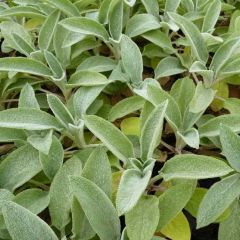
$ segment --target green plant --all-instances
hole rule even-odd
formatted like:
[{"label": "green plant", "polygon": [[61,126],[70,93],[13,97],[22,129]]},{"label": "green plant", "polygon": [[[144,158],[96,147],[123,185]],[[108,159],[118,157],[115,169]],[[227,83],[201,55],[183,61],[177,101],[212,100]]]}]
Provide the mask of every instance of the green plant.
[{"label": "green plant", "polygon": [[[1,56],[0,61],[0,155],[0,239],[27,240],[37,239],[110,240],[191,240],[190,216],[196,219],[196,228],[206,227],[212,223],[219,223],[218,240],[238,240],[240,236],[240,160],[240,138],[237,134],[240,130],[240,101],[235,92],[239,85],[240,63],[240,2],[235,0],[37,0],[14,0],[0,3]],[[215,184],[203,185],[212,178]]]}]

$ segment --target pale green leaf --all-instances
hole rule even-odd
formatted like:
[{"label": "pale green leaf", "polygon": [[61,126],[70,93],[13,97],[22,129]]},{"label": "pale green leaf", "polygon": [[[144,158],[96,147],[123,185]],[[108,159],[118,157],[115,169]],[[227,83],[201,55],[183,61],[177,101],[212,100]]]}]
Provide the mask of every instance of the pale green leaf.
[{"label": "pale green leaf", "polygon": [[227,159],[229,163],[236,171],[240,172],[240,158],[239,160],[240,152],[240,137],[236,134],[228,127],[224,125],[220,126],[220,139],[222,147],[223,153],[222,151],[223,154]]},{"label": "pale green leaf", "polygon": [[68,82],[68,86],[70,87],[85,86],[97,86],[106,85],[112,82],[106,78],[103,74],[97,72],[89,71],[78,71],[71,75],[71,76]]},{"label": "pale green leaf", "polygon": [[24,130],[11,128],[0,127],[0,140],[1,144],[3,141],[4,143],[13,142],[17,140],[26,140],[27,136],[27,135]]},{"label": "pale green leaf", "polygon": [[67,29],[71,31],[89,35],[92,35],[100,38],[104,40],[104,41],[108,41],[109,37],[109,35],[103,25],[92,19],[83,17],[74,17],[72,18],[68,18],[60,22],[61,25]]},{"label": "pale green leaf", "polygon": [[103,147],[98,147],[92,152],[84,166],[81,176],[91,181],[97,185],[98,187],[102,189],[109,198],[111,198],[112,190],[112,180],[111,167],[106,151]]},{"label": "pale green leaf", "polygon": [[228,110],[231,114],[233,114],[237,112],[240,112],[240,99],[234,98],[227,98],[224,102],[224,108]]},{"label": "pale green leaf", "polygon": [[69,0],[46,0],[51,4],[52,4],[57,8],[63,12],[67,15],[71,17],[72,16],[79,16],[80,14],[80,13],[77,7]]},{"label": "pale green leaf", "polygon": [[222,68],[228,61],[233,54],[240,45],[240,38],[238,37],[236,37],[224,42],[218,49],[214,55],[210,67],[210,69],[214,71],[216,77],[217,77]]},{"label": "pale green leaf", "polygon": [[112,107],[109,113],[108,120],[112,122],[119,118],[121,118],[142,108],[145,101],[142,97],[136,96],[131,96],[133,97],[129,97],[122,100]]},{"label": "pale green leaf", "polygon": [[52,137],[53,131],[51,130],[50,129],[47,133],[43,134],[43,133],[39,135],[34,135],[34,134],[28,137],[27,140],[34,148],[41,152],[45,154],[48,154],[52,143]]},{"label": "pale green leaf", "polygon": [[105,72],[113,70],[116,66],[116,62],[114,60],[107,57],[101,56],[92,56],[86,59],[82,62],[80,64],[77,68],[77,70],[86,70],[96,72]]},{"label": "pale green leaf", "polygon": [[192,128],[183,133],[177,132],[178,136],[180,136],[183,141],[189,146],[193,148],[197,149],[199,148],[200,140],[198,131],[194,128]]},{"label": "pale green leaf", "polygon": [[85,113],[86,115],[86,112],[90,106],[96,99],[105,87],[105,85],[101,85],[103,86],[84,87],[80,87],[76,92],[73,97],[73,104],[75,115],[75,116],[77,119],[82,118]]},{"label": "pale green leaf", "polygon": [[60,81],[64,79],[65,75],[65,73],[60,62],[58,60],[52,53],[46,50],[44,52],[44,56],[48,65],[52,72],[53,73],[52,80],[56,81]]},{"label": "pale green leaf", "polygon": [[64,152],[63,147],[61,143],[57,138],[58,137],[53,136],[51,145],[48,154],[45,154],[41,152],[39,154],[40,160],[45,174],[49,179],[53,179],[58,170],[60,169],[63,163],[64,156]]},{"label": "pale green leaf", "polygon": [[23,38],[19,35],[14,33],[12,35],[12,40],[17,47],[16,50],[17,50],[27,56],[30,56],[31,53],[35,51],[35,49],[32,45],[30,41],[30,43]]},{"label": "pale green leaf", "polygon": [[177,9],[181,1],[182,0],[176,0],[174,1],[170,0],[166,0],[165,5],[165,12],[175,12]]},{"label": "pale green leaf", "polygon": [[115,41],[119,42],[122,34],[123,16],[123,0],[113,0],[110,5],[109,8],[108,16],[109,24],[109,31],[112,37]]},{"label": "pale green leaf", "polygon": [[145,8],[148,13],[151,14],[156,17],[159,17],[159,4],[157,0],[150,0],[152,1],[146,0],[141,0],[141,1]]},{"label": "pale green leaf", "polygon": [[203,199],[201,203],[198,211],[197,220],[197,228],[200,228],[208,225],[216,220],[232,203],[240,194],[240,176],[239,174],[235,174],[233,175],[228,177],[216,183],[208,190]]},{"label": "pale green leaf", "polygon": [[177,102],[182,115],[183,116],[184,116],[190,101],[191,101],[194,95],[195,89],[195,85],[192,79],[187,77],[179,79],[172,85],[170,92],[170,94],[175,100]]},{"label": "pale green leaf", "polygon": [[11,108],[13,109],[8,109],[0,112],[0,127],[31,130],[41,130],[52,129],[59,130],[62,128],[61,127],[56,119],[51,115],[43,111],[37,109],[25,108]]},{"label": "pale green leaf", "polygon": [[115,240],[120,238],[120,222],[115,208],[110,200],[104,192],[95,184],[87,179],[80,177],[71,177],[71,183],[73,190],[74,195],[80,203],[84,212],[86,215],[93,229],[102,240]]},{"label": "pale green leaf", "polygon": [[141,198],[137,204],[130,212],[126,214],[126,221],[127,233],[130,239],[133,240],[151,240],[153,236],[157,226],[159,218],[159,211],[158,206],[159,202],[157,197],[153,196],[145,196]]},{"label": "pale green leaf", "polygon": [[123,66],[126,72],[129,76],[133,85],[137,87],[141,84],[142,80],[143,66],[143,62],[141,53],[138,47],[130,38],[125,35],[123,35],[121,41],[121,54]]},{"label": "pale green leaf", "polygon": [[186,18],[175,13],[168,13],[169,16],[181,29],[190,43],[194,54],[197,59],[201,61],[206,62],[208,58],[208,52],[204,42],[204,40],[199,31],[197,27],[190,21]]},{"label": "pale green leaf", "polygon": [[240,209],[239,202],[237,201],[235,201],[232,212],[228,219],[221,223],[219,227],[219,229],[218,236],[219,240],[227,240],[225,239],[232,240],[238,240],[240,235],[240,230],[239,226],[240,222]]},{"label": "pale green leaf", "polygon": [[146,32],[160,28],[160,23],[159,19],[150,14],[136,14],[129,20],[126,26],[126,29],[125,34],[132,38],[133,37],[140,35]]},{"label": "pale green leaf", "polygon": [[215,24],[217,23],[221,10],[221,1],[219,0],[214,0],[208,7],[207,11],[205,15],[202,27],[202,32],[208,32],[212,33],[214,30]]},{"label": "pale green leaf", "polygon": [[21,108],[28,107],[26,108],[31,108],[40,109],[39,105],[35,96],[35,94],[34,90],[30,84],[29,86],[28,82],[22,89],[20,94],[18,107]]},{"label": "pale green leaf", "polygon": [[44,19],[45,17],[43,13],[35,8],[30,6],[17,6],[9,8],[8,8],[3,11],[1,11],[0,16],[1,17],[6,17],[17,16],[22,17],[35,18],[39,18]]},{"label": "pale green leaf", "polygon": [[0,71],[11,71],[25,73],[42,76],[49,77],[53,76],[51,71],[47,66],[40,62],[32,59],[21,57],[9,57],[7,58],[1,58],[0,61]]},{"label": "pale green leaf", "polygon": [[172,96],[165,91],[153,85],[149,85],[147,91],[149,97],[150,102],[156,106],[157,106],[167,100],[168,100],[168,105],[166,111],[166,118],[173,128],[174,131],[180,128],[180,127],[182,123],[182,118],[180,110],[177,103],[176,102]]},{"label": "pale green leaf", "polygon": [[127,169],[129,170],[125,170],[122,176],[117,194],[116,201],[116,205],[119,216],[120,216],[130,211],[137,203],[140,198],[144,192],[147,186],[151,176],[152,172],[151,170],[147,171],[144,175],[140,170],[132,169]]},{"label": "pale green leaf", "polygon": [[164,227],[178,215],[186,205],[189,200],[191,197],[194,191],[195,185],[190,183],[182,183],[171,187],[162,194],[160,195],[159,200],[159,210],[160,216],[157,229],[159,231]]},{"label": "pale green leaf", "polygon": [[42,168],[39,159],[38,151],[34,149],[31,145],[25,145],[12,152],[1,162],[0,167],[0,187],[3,188],[10,189],[8,190],[13,191],[29,180],[42,170]]},{"label": "pale green leaf", "polygon": [[221,72],[221,76],[218,77],[222,78],[223,76],[223,78],[233,75],[239,74],[240,72],[239,68],[240,60],[239,58],[234,58],[233,61],[228,62],[222,67]]},{"label": "pale green leaf", "polygon": [[97,38],[90,36],[92,37],[88,36],[81,40],[76,43],[72,48],[71,59],[76,59],[82,54],[87,51],[97,49],[101,46],[100,42],[95,39]]},{"label": "pale green leaf", "polygon": [[38,44],[40,49],[43,50],[47,50],[49,47],[52,41],[55,29],[57,24],[60,17],[60,13],[57,9],[56,11],[54,11],[47,17],[40,30],[38,40]]},{"label": "pale green leaf", "polygon": [[141,154],[141,158],[144,162],[145,161],[149,159],[152,158],[155,149],[160,142],[161,138],[164,120],[165,114],[168,105],[167,101],[163,103],[158,105],[151,113],[145,123],[141,131],[140,142]]},{"label": "pale green leaf", "polygon": [[50,201],[48,192],[44,191],[40,189],[35,188],[31,188],[23,191],[17,194],[17,195],[11,200],[29,210],[33,213],[35,214],[39,214],[41,212],[45,209],[46,209]]},{"label": "pale green leaf", "polygon": [[162,59],[158,64],[155,70],[154,69],[155,74],[155,78],[158,79],[164,77],[165,77],[182,73],[186,71],[186,69],[182,66],[180,61],[178,58],[170,56],[167,57]]},{"label": "pale green leaf", "polygon": [[69,31],[62,26],[58,24],[55,30],[53,40],[53,44],[55,52],[55,54],[57,58],[61,63],[64,68],[70,64],[71,48],[71,46],[67,47],[63,47],[62,45],[64,40],[65,40],[66,35],[69,34]]},{"label": "pale green leaf", "polygon": [[84,240],[91,239],[95,236],[96,233],[95,233],[90,224],[78,200],[77,200],[75,196],[73,199],[71,211],[72,213],[72,231],[73,235],[72,238],[77,240],[78,239]]},{"label": "pale green leaf", "polygon": [[104,24],[108,23],[108,15],[109,9],[111,2],[111,0],[103,0],[101,3],[100,7],[99,8],[98,19],[100,23]]},{"label": "pale green leaf", "polygon": [[168,53],[172,53],[176,50],[173,49],[171,41],[167,35],[168,34],[166,34],[159,30],[151,30],[153,31],[149,31],[141,35],[148,40],[161,48],[166,52]]},{"label": "pale green leaf", "polygon": [[112,124],[102,118],[101,118],[97,116],[90,115],[84,117],[84,122],[89,130],[98,138],[104,143],[109,150],[121,160],[125,162],[128,158],[134,157],[133,145],[132,144],[128,138],[117,128]]},{"label": "pale green leaf", "polygon": [[64,104],[62,102],[58,97],[52,94],[48,94],[47,96],[47,100],[50,108],[58,120],[61,124],[62,125],[66,128],[68,128],[68,124],[74,124],[74,120],[71,114]]},{"label": "pale green leaf", "polygon": [[70,215],[71,205],[73,197],[72,190],[69,177],[72,176],[80,176],[82,167],[81,161],[77,158],[73,158],[69,160],[61,167],[61,168],[55,176],[52,182],[50,189],[50,199],[49,210],[52,222],[52,224],[60,230],[62,229],[69,223],[70,219]]},{"label": "pale green leaf", "polygon": [[6,202],[5,204],[4,202],[3,213],[4,219],[8,230],[13,240],[33,240],[31,239],[40,240],[44,239],[49,240],[55,240],[59,239],[57,237],[51,228],[40,218],[25,208],[15,203],[11,202]]},{"label": "pale green leaf", "polygon": [[210,105],[214,98],[216,91],[210,88],[206,88],[201,81],[197,85],[194,96],[193,97],[189,104],[189,111],[195,113],[197,113],[205,111],[209,105]]},{"label": "pale green leaf", "polygon": [[233,131],[235,132],[239,132],[240,130],[240,114],[225,114],[211,119],[202,125],[201,125],[199,129],[200,137],[211,137],[218,136],[220,133],[220,124],[223,124],[229,127]]},{"label": "pale green leaf", "polygon": [[174,157],[167,161],[161,171],[161,175],[163,176],[166,181],[177,178],[190,179],[203,179],[219,177],[224,176],[233,171],[227,164],[220,160],[212,157],[202,155],[188,154],[181,154]]}]

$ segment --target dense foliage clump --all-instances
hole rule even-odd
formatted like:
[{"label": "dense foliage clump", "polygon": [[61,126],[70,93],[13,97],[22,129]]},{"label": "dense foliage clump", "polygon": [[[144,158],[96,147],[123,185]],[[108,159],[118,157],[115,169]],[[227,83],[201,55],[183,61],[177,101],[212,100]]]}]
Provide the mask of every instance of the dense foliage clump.
[{"label": "dense foliage clump", "polygon": [[0,3],[1,56],[0,61],[0,155],[0,239],[27,240],[68,240],[161,240],[165,239],[180,240],[201,239],[240,240],[240,139],[238,135],[240,128],[240,1],[234,0],[13,0]]}]

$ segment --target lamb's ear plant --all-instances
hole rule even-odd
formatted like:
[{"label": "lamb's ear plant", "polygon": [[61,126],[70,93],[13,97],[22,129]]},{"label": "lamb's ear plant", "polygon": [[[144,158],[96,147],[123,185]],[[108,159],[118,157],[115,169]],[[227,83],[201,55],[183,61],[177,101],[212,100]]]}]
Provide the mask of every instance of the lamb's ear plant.
[{"label": "lamb's ear plant", "polygon": [[171,240],[210,239],[210,232],[214,232],[215,240],[240,240],[240,136],[240,97],[239,93],[240,77],[240,1],[226,0],[205,1],[201,0],[45,0],[9,0],[0,3],[0,35],[1,39],[0,82],[0,239],[9,240],[57,239],[88,240]]}]

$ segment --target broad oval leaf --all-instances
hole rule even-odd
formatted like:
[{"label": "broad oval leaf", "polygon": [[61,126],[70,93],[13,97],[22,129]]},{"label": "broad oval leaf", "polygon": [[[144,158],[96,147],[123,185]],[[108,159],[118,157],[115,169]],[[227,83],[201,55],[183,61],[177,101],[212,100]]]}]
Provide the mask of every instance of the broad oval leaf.
[{"label": "broad oval leaf", "polygon": [[122,100],[112,107],[109,113],[108,120],[112,122],[119,118],[121,118],[142,108],[145,101],[142,97],[136,96],[131,96],[133,97],[129,97]]},{"label": "broad oval leaf", "polygon": [[83,168],[82,174],[81,176],[93,182],[94,183],[105,192],[108,197],[111,198],[112,190],[112,179],[111,166],[108,157],[104,148],[105,147],[99,147],[95,149],[94,149]]},{"label": "broad oval leaf", "polygon": [[8,190],[13,191],[18,187],[25,183],[33,177],[42,170],[42,167],[39,160],[39,155],[37,150],[32,147],[32,146],[27,144],[21,147],[14,151],[10,154],[1,162],[0,167],[0,187],[3,188],[10,189]]},{"label": "broad oval leaf", "polygon": [[60,13],[59,11],[55,11],[52,13],[47,17],[40,30],[38,40],[39,48],[42,50],[47,50],[49,47],[53,38],[54,32],[57,24],[60,17]]},{"label": "broad oval leaf", "polygon": [[0,140],[1,144],[3,141],[4,143],[13,142],[17,140],[26,140],[27,136],[27,135],[24,130],[11,128],[0,127]]},{"label": "broad oval leaf", "polygon": [[141,0],[141,1],[145,8],[148,13],[153,15],[154,16],[159,17],[159,4],[157,0],[147,1],[149,0]]},{"label": "broad oval leaf", "polygon": [[154,16],[150,14],[135,14],[128,22],[126,28],[125,34],[132,38],[133,37],[140,35],[146,32],[160,28],[160,23],[159,19]]},{"label": "broad oval leaf", "polygon": [[219,177],[226,175],[234,170],[221,160],[212,157],[200,155],[190,154],[182,154],[174,157],[167,161],[161,171],[161,174],[166,181],[173,179],[181,178],[186,179],[203,179]]},{"label": "broad oval leaf", "polygon": [[112,82],[106,78],[103,74],[97,72],[89,71],[78,71],[71,75],[71,76],[68,82],[68,86],[70,87],[85,86],[97,86],[106,85]]},{"label": "broad oval leaf", "polygon": [[121,160],[125,162],[129,158],[134,157],[134,153],[133,146],[129,139],[117,128],[112,124],[100,117],[92,115],[84,116],[84,122],[89,130],[98,138],[104,143],[109,150]]},{"label": "broad oval leaf", "polygon": [[35,96],[35,94],[34,90],[30,84],[29,86],[28,82],[22,89],[20,94],[18,107],[21,108],[31,108],[40,109],[40,107]]},{"label": "broad oval leaf", "polygon": [[178,58],[170,56],[167,57],[161,60],[154,71],[155,73],[155,78],[158,79],[164,77],[165,77],[182,73],[186,71],[186,69],[182,66],[180,61]]},{"label": "broad oval leaf", "polygon": [[194,54],[197,59],[203,62],[206,62],[208,58],[208,52],[204,42],[204,40],[197,27],[185,17],[179,15],[175,13],[168,13],[169,17],[179,26],[184,33],[190,43]]},{"label": "broad oval leaf", "polygon": [[85,178],[81,177],[72,177],[71,182],[73,193],[81,205],[83,210],[87,217],[89,222],[94,230],[99,236],[103,240],[115,240],[120,238],[120,222],[115,208],[110,200],[107,196],[97,185]]},{"label": "broad oval leaf", "polygon": [[223,154],[227,159],[229,163],[236,171],[240,172],[240,158],[239,160],[240,152],[240,137],[236,134],[228,127],[223,125],[224,126],[220,126],[220,139],[222,147],[223,153]]},{"label": "broad oval leaf", "polygon": [[227,240],[225,239],[232,240],[238,240],[238,239],[240,235],[240,228],[238,227],[240,223],[240,209],[239,202],[237,201],[235,201],[233,208],[232,213],[227,220],[226,220],[220,224],[219,229],[218,236],[219,240]]},{"label": "broad oval leaf", "polygon": [[119,42],[122,34],[123,16],[123,0],[113,0],[110,5],[109,8],[108,16],[109,24],[109,31],[112,37],[115,41]]},{"label": "broad oval leaf", "polygon": [[5,222],[8,230],[13,240],[30,240],[34,239],[39,240],[43,239],[50,240],[58,240],[58,238],[50,227],[40,218],[23,207],[15,203],[11,202],[5,202],[2,210]]},{"label": "broad oval leaf", "polygon": [[104,41],[108,41],[109,37],[109,35],[103,25],[92,19],[83,17],[74,17],[72,18],[68,18],[60,22],[61,25],[65,28],[71,31],[89,35],[92,35],[100,38],[104,40]]},{"label": "broad oval leaf", "polygon": [[6,17],[17,16],[31,18],[39,18],[44,19],[46,16],[40,11],[33,7],[29,6],[17,6],[9,8],[8,8],[3,11],[1,11],[0,17]]},{"label": "broad oval leaf", "polygon": [[69,111],[61,101],[58,97],[52,94],[48,94],[47,96],[47,100],[50,108],[60,123],[66,128],[68,128],[68,124],[74,124],[74,120],[70,112]]},{"label": "broad oval leaf", "polygon": [[45,209],[46,209],[49,203],[49,199],[50,200],[48,192],[37,188],[32,188],[23,191],[17,194],[12,200],[13,201],[18,204],[24,207],[29,210],[33,213],[35,214],[39,214],[41,212]]},{"label": "broad oval leaf", "polygon": [[127,74],[129,75],[134,86],[139,87],[142,81],[143,66],[143,62],[141,53],[138,47],[130,38],[125,35],[123,35],[121,41],[121,54],[123,66]]},{"label": "broad oval leaf", "polygon": [[1,58],[0,61],[0,71],[11,71],[25,73],[42,76],[49,77],[53,76],[51,71],[47,66],[40,62],[32,59],[21,57],[9,57],[7,58]]},{"label": "broad oval leaf", "polygon": [[41,130],[54,129],[59,131],[62,127],[61,126],[55,118],[51,115],[43,111],[37,109],[25,108],[16,109],[18,108],[11,108],[13,109],[8,109],[0,112],[0,127],[12,128],[16,129],[37,130]]},{"label": "broad oval leaf", "polygon": [[141,198],[137,204],[130,212],[126,214],[126,223],[127,233],[130,239],[133,240],[151,240],[153,236],[157,226],[159,218],[159,211],[158,206],[159,202],[157,197],[155,196],[145,196]]},{"label": "broad oval leaf", "polygon": [[202,32],[208,32],[212,33],[214,30],[215,24],[217,23],[221,10],[221,1],[219,0],[214,0],[210,5],[207,10],[206,15],[205,15],[202,27]]},{"label": "broad oval leaf", "polygon": [[[186,205],[187,203],[190,199],[193,193],[195,188],[195,184],[187,183],[182,183],[171,187],[164,192],[164,193],[160,195],[159,200],[159,208],[160,216],[157,229],[159,232],[163,228],[179,214]],[[171,206],[171,208],[168,207]]]},{"label": "broad oval leaf", "polygon": [[64,152],[63,147],[61,143],[58,139],[57,137],[53,136],[52,141],[52,143],[50,147],[48,155],[40,152],[39,155],[40,159],[43,169],[44,172],[49,179],[53,179],[58,170],[60,169],[63,163],[64,156]]},{"label": "broad oval leaf", "polygon": [[69,222],[70,220],[70,216],[71,205],[73,198],[72,189],[70,183],[70,176],[80,176],[82,168],[82,166],[81,161],[77,158],[73,157],[67,161],[66,162],[61,168],[55,176],[50,187],[50,199],[49,210],[51,218],[52,224],[61,231]]},{"label": "broad oval leaf", "polygon": [[216,91],[212,90],[214,89],[204,87],[203,83],[201,82],[200,81],[197,85],[194,96],[193,97],[189,104],[189,111],[193,113],[198,113],[206,110],[209,105],[210,105],[214,98]]},{"label": "broad oval leaf", "polygon": [[100,85],[102,86],[84,87],[80,87],[76,92],[73,97],[73,106],[74,108],[75,118],[79,119],[82,118],[85,113],[86,115],[87,110],[96,99],[105,87],[105,85]]},{"label": "broad oval leaf", "polygon": [[154,150],[160,142],[161,138],[164,120],[166,109],[167,109],[168,101],[166,101],[155,108],[151,113],[145,123],[141,131],[140,142],[141,154],[141,158],[144,162],[145,161],[149,159],[152,158]]},{"label": "broad oval leaf", "polygon": [[82,62],[80,64],[77,68],[78,72],[80,69],[81,71],[84,70],[95,72],[107,72],[112,70],[117,66],[115,61],[114,60],[107,57],[101,56],[92,56],[86,59]]},{"label": "broad oval leaf", "polygon": [[237,38],[233,38],[223,43],[215,53],[210,66],[210,69],[213,70],[216,76],[217,77],[221,69],[227,62],[239,46],[240,44],[240,37],[235,37]]},{"label": "broad oval leaf", "polygon": [[141,171],[134,169],[128,169],[122,175],[116,199],[116,205],[119,216],[120,216],[130,211],[135,206],[147,187],[149,181],[152,173],[152,171],[147,171],[144,175]]},{"label": "broad oval leaf", "polygon": [[197,228],[200,228],[208,225],[216,220],[232,203],[240,194],[240,176],[239,174],[235,174],[233,175],[228,177],[216,183],[208,190],[203,199],[201,203],[198,211],[197,220]]},{"label": "broad oval leaf", "polygon": [[220,132],[220,124],[223,124],[227,126],[232,130],[235,132],[239,132],[240,130],[240,114],[225,114],[227,115],[222,115],[211,119],[202,125],[201,125],[199,129],[200,137],[210,137],[219,136]]},{"label": "broad oval leaf", "polygon": [[59,9],[66,14],[71,17],[72,16],[79,16],[80,14],[80,13],[77,7],[69,0],[46,0],[51,4],[52,4],[57,8]]},{"label": "broad oval leaf", "polygon": [[168,100],[168,103],[166,111],[166,118],[167,120],[170,124],[174,131],[175,131],[181,127],[182,121],[182,116],[178,105],[173,97],[167,92],[158,87],[153,85],[149,85],[147,89],[147,92],[149,97],[149,101],[156,106],[157,106],[167,100]]}]

